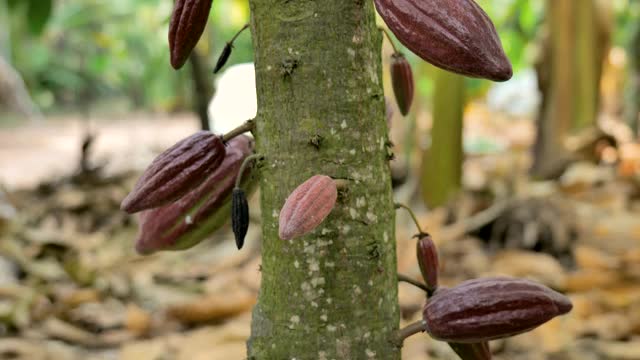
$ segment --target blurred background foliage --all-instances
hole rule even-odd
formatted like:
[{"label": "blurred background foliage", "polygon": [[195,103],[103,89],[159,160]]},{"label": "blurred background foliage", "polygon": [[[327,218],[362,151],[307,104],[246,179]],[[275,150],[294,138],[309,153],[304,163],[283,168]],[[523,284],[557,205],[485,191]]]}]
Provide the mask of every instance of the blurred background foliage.
[{"label": "blurred background foliage", "polygon": [[[137,108],[164,111],[184,109],[191,105],[189,70],[177,72],[168,67],[167,30],[172,4],[170,0],[87,0],[83,1],[61,0],[0,0],[0,15],[0,28],[0,52],[22,74],[29,90],[38,105],[46,112],[83,106],[96,102],[110,104],[116,100],[123,110]],[[489,14],[496,24],[506,51],[517,72],[530,67],[535,53],[538,29],[544,20],[544,2],[524,0],[480,0],[480,4]],[[199,45],[200,52],[206,56],[208,66],[212,65],[225,43],[249,18],[248,2],[244,0],[214,1],[208,29]],[[640,6],[638,0],[614,0],[613,5],[616,10],[615,45],[624,46],[630,43],[634,28],[640,21]],[[433,89],[433,69],[411,54],[410,58],[416,72],[418,95],[428,100]],[[237,39],[231,63],[252,61],[251,38],[246,35]],[[467,81],[470,97],[483,95],[492,83],[485,81],[471,79]]]}]

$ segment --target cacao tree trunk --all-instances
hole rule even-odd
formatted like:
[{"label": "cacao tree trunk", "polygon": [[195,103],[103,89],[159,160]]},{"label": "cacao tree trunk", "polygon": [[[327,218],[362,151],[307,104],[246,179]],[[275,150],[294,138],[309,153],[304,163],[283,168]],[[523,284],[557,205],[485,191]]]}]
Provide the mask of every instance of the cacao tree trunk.
[{"label": "cacao tree trunk", "polygon": [[193,90],[195,102],[193,105],[194,109],[198,115],[201,129],[204,130],[210,130],[208,110],[209,103],[214,94],[214,88],[209,76],[208,71],[209,69],[197,49],[194,49],[189,57],[189,61],[191,66],[192,72]]},{"label": "cacao tree trunk", "polygon": [[[336,0],[314,1],[250,0],[252,30],[255,53],[258,112],[255,131],[257,152],[265,156],[261,172],[262,244],[262,283],[258,302],[253,311],[252,332],[248,345],[249,359],[399,359],[399,349],[389,342],[399,323],[394,230],[394,210],[386,146],[388,137],[385,119],[381,67],[381,34],[376,30],[373,2]],[[336,207],[320,227],[309,235],[286,242],[278,238],[278,215],[287,196],[294,188],[316,173],[347,180],[347,189],[340,193]]]},{"label": "cacao tree trunk", "polygon": [[463,154],[462,134],[463,124],[463,114],[465,103],[465,77],[435,68],[435,83],[433,113],[433,127],[431,133],[431,146],[423,153],[421,184],[423,199],[427,206],[434,207],[444,205],[457,193],[461,186]]},{"label": "cacao tree trunk", "polygon": [[542,52],[537,66],[539,85],[543,98],[538,117],[538,134],[534,150],[534,164],[532,170],[533,175],[543,178],[549,178],[558,175],[568,161],[569,155],[563,145],[565,138],[573,131],[578,131],[591,126],[596,126],[600,92],[600,83],[603,62],[607,52],[611,30],[609,4],[602,0],[568,0],[564,1],[548,0],[546,7],[547,22],[542,47]]}]

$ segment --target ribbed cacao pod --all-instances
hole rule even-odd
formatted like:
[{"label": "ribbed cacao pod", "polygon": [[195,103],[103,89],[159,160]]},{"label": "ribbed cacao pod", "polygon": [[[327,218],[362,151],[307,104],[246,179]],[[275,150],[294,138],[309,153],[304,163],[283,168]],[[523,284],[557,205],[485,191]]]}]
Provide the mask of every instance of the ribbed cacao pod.
[{"label": "ribbed cacao pod", "polygon": [[392,58],[391,67],[390,71],[393,88],[394,93],[398,107],[402,115],[405,116],[409,113],[414,94],[414,81],[411,66],[402,53],[393,53]]},{"label": "ribbed cacao pod", "polygon": [[419,239],[416,246],[417,250],[416,249],[418,263],[421,271],[422,276],[426,284],[428,289],[432,292],[436,290],[438,286],[438,279],[439,261],[437,249],[430,235],[426,234],[422,234]]},{"label": "ribbed cacao pod", "polygon": [[497,81],[505,81],[512,77],[512,66],[505,54],[495,28],[487,14],[472,0],[374,0],[378,12],[398,40],[418,56],[434,65],[449,71],[473,77],[479,77]]},{"label": "ribbed cacao pod", "polygon": [[199,40],[205,28],[212,4],[212,0],[176,0],[172,14],[169,29],[169,35],[170,55],[171,64],[176,70],[181,68],[186,61]]},{"label": "ribbed cacao pod", "polygon": [[423,317],[426,323],[425,329],[434,339],[459,343],[477,343],[512,336],[531,330],[557,316],[569,312],[572,307],[570,300],[561,294],[533,281],[502,277],[469,280],[449,289],[440,289],[427,302],[424,308]]},{"label": "ribbed cacao pod", "polygon": [[327,176],[323,175],[315,175],[296,188],[287,198],[284,205],[281,210],[279,218],[279,235],[282,240],[289,240],[307,234],[316,228],[326,218],[333,208],[337,200],[337,187],[334,180]]},{"label": "ribbed cacao pod", "polygon": [[239,188],[234,188],[232,196],[232,229],[234,233],[236,244],[238,249],[242,249],[249,224],[249,208],[247,199],[243,190]]},{"label": "ribbed cacao pod", "polygon": [[482,342],[480,343],[471,343],[467,344],[459,343],[448,343],[449,345],[454,351],[462,360],[491,360],[492,357],[488,342]]},{"label": "ribbed cacao pod", "polygon": [[139,179],[133,189],[121,204],[121,209],[127,212],[132,213],[164,205],[173,201],[190,191],[199,184],[220,165],[225,157],[225,148],[222,138],[207,131],[200,131],[182,140],[155,158]]},{"label": "ribbed cacao pod", "polygon": [[[145,211],[141,213],[139,225],[140,231],[135,247],[139,253],[146,254],[160,250],[180,250],[194,246],[226,223],[230,214],[232,193],[239,170],[244,159],[252,153],[252,140],[244,134],[231,140],[227,144],[226,156],[221,165],[200,185],[175,202],[165,206]],[[243,177],[244,189],[251,189],[254,181],[248,174],[249,168]]]}]

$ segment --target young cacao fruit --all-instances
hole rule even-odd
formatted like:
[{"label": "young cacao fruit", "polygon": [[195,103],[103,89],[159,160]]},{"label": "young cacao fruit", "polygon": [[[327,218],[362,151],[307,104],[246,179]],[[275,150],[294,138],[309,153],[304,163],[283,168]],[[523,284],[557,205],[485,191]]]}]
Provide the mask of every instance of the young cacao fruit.
[{"label": "young cacao fruit", "polygon": [[249,209],[247,200],[244,191],[239,188],[234,188],[232,196],[232,229],[234,233],[236,244],[239,250],[243,247],[244,241],[249,225]]},{"label": "young cacao fruit", "polygon": [[412,102],[414,94],[414,81],[411,66],[402,53],[393,53],[392,58],[391,68],[390,70],[393,89],[397,104],[400,111],[403,116],[406,116],[409,112]]},{"label": "young cacao fruit", "polygon": [[227,42],[222,52],[217,61],[213,71],[214,74],[217,74],[227,62],[231,54],[233,47],[233,45],[229,42]]},{"label": "young cacao fruit", "polygon": [[448,343],[450,347],[455,351],[462,360],[491,360],[492,357],[488,342],[482,342],[480,343],[470,343],[466,344],[460,343]]},{"label": "young cacao fruit", "polygon": [[572,307],[570,300],[561,294],[533,281],[502,277],[469,280],[449,289],[439,289],[427,302],[423,311],[423,318],[426,324],[424,329],[435,339],[458,343],[477,343],[512,336],[531,330],[557,316],[569,312]]},{"label": "young cacao fruit", "polygon": [[437,249],[430,235],[426,234],[422,234],[417,243],[417,258],[422,276],[430,292],[434,292],[438,286],[438,277],[439,261]]},{"label": "young cacao fruit", "polygon": [[279,218],[279,235],[282,240],[289,240],[307,234],[313,230],[326,218],[333,208],[337,200],[337,187],[333,179],[324,175],[315,175],[296,188],[287,198],[284,205],[281,210]]},{"label": "young cacao fruit", "polygon": [[[140,229],[138,238],[136,242],[136,250],[143,255],[160,250],[179,250],[188,248],[197,244],[223,225],[228,219],[230,214],[232,193],[239,170],[244,159],[252,153],[252,140],[244,134],[231,140],[227,144],[226,156],[221,165],[197,187],[175,202],[165,206],[148,210],[141,213],[139,225]],[[243,180],[245,189],[250,189],[253,181],[246,171]]]},{"label": "young cacao fruit", "polygon": [[175,3],[169,27],[169,32],[170,58],[171,64],[176,70],[181,68],[186,61],[199,40],[205,28],[212,4],[212,0],[175,0]]},{"label": "young cacao fruit", "polygon": [[121,204],[121,209],[129,213],[133,213],[143,210],[160,206],[176,200],[199,184],[220,165],[225,157],[225,148],[222,138],[207,131],[200,131],[180,141],[154,159],[137,182],[133,189]]},{"label": "young cacao fruit", "polygon": [[430,63],[446,70],[468,76],[485,78],[496,81],[505,81],[512,77],[512,66],[505,54],[494,26],[487,14],[472,0],[374,0],[377,11],[400,42],[421,58]]}]

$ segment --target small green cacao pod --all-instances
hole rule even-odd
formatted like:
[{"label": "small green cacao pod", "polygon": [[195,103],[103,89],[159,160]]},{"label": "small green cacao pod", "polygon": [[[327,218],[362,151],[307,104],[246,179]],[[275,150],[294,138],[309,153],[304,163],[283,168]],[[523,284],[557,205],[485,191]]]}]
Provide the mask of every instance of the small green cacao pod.
[{"label": "small green cacao pod", "polygon": [[176,0],[175,3],[169,27],[169,32],[170,58],[171,64],[176,70],[181,68],[186,61],[202,35],[206,25],[212,4],[212,0]]},{"label": "small green cacao pod", "polygon": [[417,242],[416,248],[417,258],[421,273],[429,291],[434,292],[438,286],[438,280],[439,260],[436,246],[429,234],[421,234]]},{"label": "small green cacao pod", "polygon": [[289,240],[304,235],[314,230],[329,214],[335,205],[337,200],[337,187],[335,181],[330,177],[323,175],[315,175],[300,185],[288,196],[281,210],[279,218],[279,235],[282,240]]},{"label": "small green cacao pod", "polygon": [[531,330],[555,317],[569,312],[573,306],[567,297],[540,284],[532,281],[505,277],[496,277],[470,280],[449,289],[440,289],[428,299],[423,311],[423,318],[425,322],[425,329],[434,339],[458,343],[477,343],[512,336]]},{"label": "small green cacao pod", "polygon": [[414,95],[414,81],[411,66],[402,53],[393,53],[390,71],[393,88],[394,93],[398,107],[402,115],[405,116],[409,113]]},{"label": "small green cacao pod", "polygon": [[448,343],[450,347],[455,351],[462,360],[491,360],[492,357],[488,342],[482,342],[478,343]]},{"label": "small green cacao pod", "polygon": [[247,199],[243,190],[239,188],[234,188],[232,196],[232,229],[234,233],[236,244],[238,249],[243,248],[244,241],[249,225],[249,208]]},{"label": "small green cacao pod", "polygon": [[152,208],[161,206],[176,200],[197,186],[222,163],[226,151],[222,138],[208,131],[200,131],[180,141],[155,158],[139,179],[133,189],[121,204],[121,209],[129,213],[133,213]]},{"label": "small green cacao pod", "polygon": [[[140,230],[135,246],[137,251],[142,254],[147,254],[161,250],[179,250],[191,247],[199,243],[227,222],[231,213],[232,194],[237,176],[244,159],[252,153],[252,140],[244,134],[231,140],[227,144],[226,156],[221,165],[197,187],[173,203],[168,205],[144,211],[140,215],[139,226]],[[243,187],[249,191],[255,182],[252,176],[248,175],[249,168],[243,177]]]},{"label": "small green cacao pod", "polygon": [[426,61],[446,70],[468,76],[484,78],[496,81],[507,81],[512,75],[512,67],[505,54],[493,23],[486,13],[472,0],[374,0],[376,9],[389,28],[407,48]]}]

